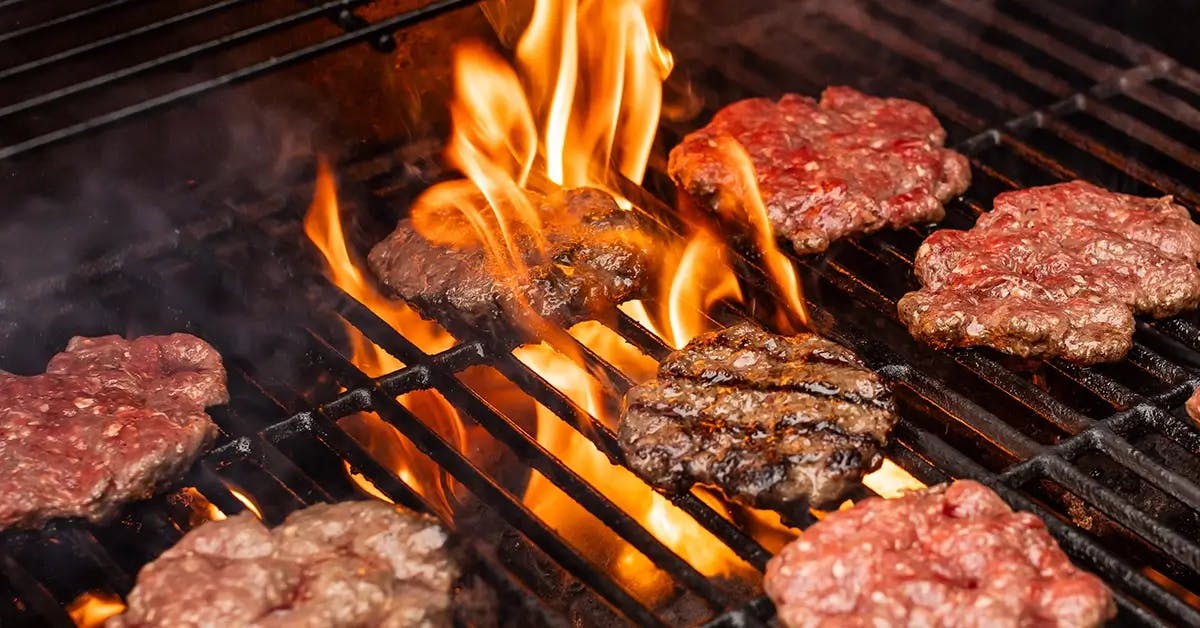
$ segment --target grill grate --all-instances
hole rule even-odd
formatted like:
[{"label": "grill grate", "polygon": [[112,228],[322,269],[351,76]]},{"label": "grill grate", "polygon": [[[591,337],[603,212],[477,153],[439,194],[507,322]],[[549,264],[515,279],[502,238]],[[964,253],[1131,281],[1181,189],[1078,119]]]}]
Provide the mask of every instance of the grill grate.
[{"label": "grill grate", "polygon": [[[16,302],[45,317],[38,303],[61,303],[66,295],[95,295],[99,309],[77,298],[54,310],[46,343],[54,347],[83,326],[138,332],[185,328],[212,341],[227,359],[233,404],[215,414],[228,439],[184,480],[229,515],[245,508],[231,490],[250,493],[270,522],[305,504],[353,497],[343,460],[399,504],[438,511],[364,449],[336,422],[353,413],[375,411],[469,490],[497,538],[471,543],[482,574],[524,624],[566,625],[583,611],[546,592],[546,572],[576,588],[592,614],[646,625],[677,623],[626,590],[532,512],[503,480],[465,455],[394,399],[407,391],[434,389],[520,465],[539,472],[672,577],[680,594],[698,599],[711,626],[763,626],[773,612],[767,600],[707,580],[526,433],[522,426],[456,376],[474,366],[489,365],[612,457],[616,451],[613,432],[487,336],[445,322],[459,340],[452,348],[431,356],[323,278],[304,246],[298,220],[308,203],[307,188],[253,202],[63,276],[5,291],[0,310],[12,315]],[[1114,585],[1124,623],[1200,625],[1194,592],[1200,590],[1200,500],[1200,434],[1183,417],[1180,404],[1200,381],[1200,324],[1195,315],[1139,324],[1134,351],[1120,364],[1084,368],[1054,360],[1030,372],[989,351],[967,350],[936,353],[915,344],[895,319],[895,301],[914,285],[911,257],[929,229],[912,228],[836,245],[826,256],[798,259],[819,328],[856,351],[895,384],[903,415],[888,456],[927,484],[966,476],[986,483],[1017,507],[1038,513],[1073,558]],[[963,200],[950,204],[944,226],[966,228],[1000,191],[1079,176],[1134,194],[1173,194],[1194,209],[1200,196],[1187,185],[1200,165],[1192,140],[1200,131],[1200,75],[1138,42],[1068,11],[1031,0],[985,4],[948,0],[936,4],[876,0],[760,9],[744,22],[722,21],[713,7],[680,3],[673,24],[680,64],[711,108],[735,99],[842,83],[926,102],[943,119],[953,144],[970,157],[976,180]],[[187,513],[166,497],[131,506],[122,520],[102,528],[62,521],[41,532],[6,535],[0,543],[0,624],[71,626],[63,606],[85,589],[127,593],[137,569],[192,527]],[[349,31],[131,105],[21,139],[0,149],[2,160],[365,40],[387,50],[384,34],[469,2],[440,2],[369,25],[344,13],[360,2],[330,2],[297,9],[243,31],[1,107],[0,118],[14,116],[301,22],[329,19]],[[382,145],[339,167],[354,174],[346,197],[371,199],[356,212],[389,227],[416,189],[439,173],[413,172],[409,149]],[[284,356],[292,378],[264,365],[235,322],[264,317],[260,283],[308,290],[284,319]],[[0,83],[208,15],[241,8],[242,1],[194,6],[187,12],[0,70]],[[759,571],[770,553],[744,530],[691,493],[670,499]],[[375,379],[362,372],[340,351],[335,318],[343,318],[408,366]],[[132,4],[116,0],[0,35],[0,43],[30,37]],[[611,329],[650,356],[660,358],[668,348],[631,318],[619,313]],[[619,370],[563,333],[547,339],[628,384]],[[658,208],[674,191],[659,171],[630,195]],[[665,126],[659,140],[670,146],[694,123]],[[243,268],[280,268],[283,275],[245,278]],[[214,312],[207,302],[227,303],[231,311]]]}]

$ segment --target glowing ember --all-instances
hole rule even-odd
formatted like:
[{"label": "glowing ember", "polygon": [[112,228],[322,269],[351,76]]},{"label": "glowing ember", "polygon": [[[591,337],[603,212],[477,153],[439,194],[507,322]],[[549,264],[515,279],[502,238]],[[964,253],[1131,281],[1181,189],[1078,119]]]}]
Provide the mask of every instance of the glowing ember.
[{"label": "glowing ember", "polygon": [[66,609],[73,622],[80,628],[99,628],[103,626],[106,620],[123,612],[126,606],[122,599],[115,594],[104,592],[85,592],[70,603]]}]

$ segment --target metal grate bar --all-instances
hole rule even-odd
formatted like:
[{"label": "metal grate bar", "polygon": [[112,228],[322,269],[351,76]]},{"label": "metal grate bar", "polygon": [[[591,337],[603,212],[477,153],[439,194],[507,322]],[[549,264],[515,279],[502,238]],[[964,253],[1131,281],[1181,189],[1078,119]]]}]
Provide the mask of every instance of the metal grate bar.
[{"label": "metal grate bar", "polygon": [[[486,363],[498,369],[528,394],[553,411],[569,425],[594,443],[601,452],[611,451],[610,460],[620,465],[621,460],[615,436],[610,430],[530,369],[506,353]],[[770,556],[763,547],[693,494],[687,493],[680,495],[667,495],[669,500],[684,511],[733,550],[742,559],[760,570]],[[463,399],[468,414],[481,421],[486,429],[519,430],[490,409],[487,403],[460,386],[452,377],[431,375],[431,379],[439,380],[438,390],[455,390],[455,399]],[[367,327],[379,333],[371,338],[387,350],[404,338],[369,311],[360,312],[362,319],[375,318],[378,324]],[[512,439],[520,448],[535,447],[552,460],[551,455],[528,437],[513,433],[503,435],[492,433],[503,442]],[[595,356],[606,371],[618,371],[616,367]],[[575,475],[555,460],[555,473],[566,472]],[[495,415],[493,426],[482,422],[485,415]],[[472,349],[472,353],[486,355],[487,351]],[[596,516],[608,525],[610,519]],[[564,488],[572,497],[577,494]],[[546,470],[533,465],[545,474]],[[586,421],[579,426],[574,423]],[[332,290],[337,287],[327,284]]]},{"label": "metal grate bar", "polygon": [[35,33],[90,17],[140,0],[112,0],[108,2],[83,9],[26,27],[0,34],[0,43]]},{"label": "metal grate bar", "polygon": [[12,587],[20,594],[22,601],[36,612],[40,619],[52,628],[74,628],[74,623],[59,603],[43,585],[34,578],[12,557],[6,552],[0,552],[0,566]]},{"label": "metal grate bar", "polygon": [[368,378],[319,337],[313,336],[313,340],[322,347],[323,352],[338,361],[337,370],[355,381],[345,382],[367,391],[372,408],[379,416],[399,430],[424,453],[435,459],[460,482],[494,509],[556,561],[625,615],[643,625],[662,626],[662,622],[648,609],[617,584],[596,570],[554,531],[548,527],[522,504],[510,496],[448,443],[393,399],[390,392],[384,390]]},{"label": "metal grate bar", "polygon": [[[0,159],[4,159],[118,123],[206,93],[218,88],[235,84],[345,48],[384,33],[389,33],[475,3],[480,0],[441,0],[412,11],[376,22],[360,29],[264,60],[221,75],[42,135],[0,148]],[[263,34],[318,17],[330,8],[346,4],[340,0],[311,9],[170,55],[172,62],[195,55],[200,51],[225,48],[235,36],[239,42],[248,37],[247,33]],[[81,91],[144,71],[148,65],[159,66],[165,63],[160,59],[133,67],[140,68],[137,72],[127,69],[33,98],[0,109],[1,118]],[[346,0],[350,2],[361,2],[366,0]]]},{"label": "metal grate bar", "polygon": [[128,30],[84,44],[72,47],[54,54],[0,70],[0,81],[35,70],[109,47],[116,44],[174,26],[181,25],[193,20],[218,13],[254,1],[252,0],[223,0],[223,1],[208,5],[149,24]]},{"label": "metal grate bar", "polygon": [[[342,1],[330,2],[260,24],[202,43],[190,46],[165,55],[40,95],[0,107],[0,119],[50,104],[71,96],[142,74],[154,69],[192,58],[207,52],[223,50],[251,40],[319,18],[341,5]],[[367,0],[347,0],[352,3],[363,4]]]}]

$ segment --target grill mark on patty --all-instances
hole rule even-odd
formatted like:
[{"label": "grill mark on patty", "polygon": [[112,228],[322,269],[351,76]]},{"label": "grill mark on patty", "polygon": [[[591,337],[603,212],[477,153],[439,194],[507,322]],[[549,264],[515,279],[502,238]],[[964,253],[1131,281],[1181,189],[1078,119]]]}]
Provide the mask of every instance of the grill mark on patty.
[{"label": "grill mark on patty", "polygon": [[771,335],[748,323],[699,337],[661,362],[658,379],[635,386],[627,395],[618,437],[630,467],[650,483],[669,490],[685,490],[695,481],[715,484],[733,497],[780,511],[833,504],[868,471],[878,466],[887,434],[895,421],[894,404],[881,379],[859,363],[847,350],[819,337],[805,334],[790,338]]}]

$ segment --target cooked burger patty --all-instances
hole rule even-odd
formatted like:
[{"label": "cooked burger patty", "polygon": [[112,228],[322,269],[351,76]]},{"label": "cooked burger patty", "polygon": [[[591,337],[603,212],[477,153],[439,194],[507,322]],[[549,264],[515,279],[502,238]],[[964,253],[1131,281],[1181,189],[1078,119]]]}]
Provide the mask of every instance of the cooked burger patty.
[{"label": "cooked burger patty", "polygon": [[829,87],[822,93],[820,102],[795,94],[785,95],[777,102],[762,98],[739,101],[720,110],[706,127],[690,134],[669,155],[669,174],[683,190],[703,204],[720,209],[722,198],[741,198],[738,179],[720,142],[724,138],[733,138],[743,146],[751,158],[769,217],[777,234],[790,240],[798,253],[819,253],[839,238],[917,223],[940,221],[944,216],[943,203],[968,188],[970,177],[969,162],[961,155],[944,147],[945,132],[929,109],[910,100],[870,97],[848,87]]},{"label": "cooked burger patty", "polygon": [[70,339],[66,351],[51,358],[44,375],[22,376],[0,371],[0,528],[38,526],[55,517],[82,517],[99,522],[111,517],[123,503],[148,497],[183,473],[216,436],[218,430],[203,408],[228,401],[225,374],[218,352],[202,340],[182,333],[127,340],[117,336]]},{"label": "cooked burger patty", "polygon": [[292,626],[409,628],[450,625],[451,586],[458,569],[446,550],[447,536],[435,520],[376,501],[316,505],[290,515],[280,526],[270,530],[248,513],[201,525],[184,536],[178,543],[142,569],[128,598],[128,610],[105,624],[110,628],[143,628],[187,626],[254,626],[259,628]]},{"label": "cooked burger patty", "polygon": [[672,490],[685,490],[694,482],[710,483],[755,506],[786,511],[835,505],[847,490],[880,465],[886,438],[896,419],[892,397],[882,380],[845,348],[810,333],[787,337],[770,334],[751,324],[743,324],[700,336],[660,362],[657,378],[629,390],[617,436],[630,468],[652,485]]},{"label": "cooked burger patty", "polygon": [[[647,236],[648,219],[639,212],[621,210],[609,195],[596,189],[579,188],[544,197],[532,197],[545,241],[545,251],[539,251],[531,235],[514,228],[513,240],[523,252],[526,275],[514,274],[511,267],[499,267],[474,235],[474,229],[457,208],[421,205],[414,207],[414,218],[402,220],[392,234],[374,247],[369,256],[370,268],[393,294],[430,313],[445,312],[479,328],[501,320],[520,322],[527,319],[530,311],[561,325],[611,310],[614,305],[635,296],[646,282],[651,248]],[[498,239],[502,235],[490,211],[484,208],[485,224]]]},{"label": "cooked burger patty", "polygon": [[788,628],[827,626],[1049,626],[1086,628],[1100,625],[1116,614],[1112,595],[1100,579],[1073,566],[1048,533],[1043,522],[1033,514],[1013,512],[993,491],[974,481],[959,481],[922,490],[893,499],[869,498],[846,510],[832,513],[808,529],[768,563],[763,588],[776,605],[781,623]]},{"label": "cooked burger patty", "polygon": [[996,197],[993,210],[982,216],[969,231],[944,230],[933,233],[916,252],[915,271],[924,288],[901,298],[898,313],[915,337],[938,346],[985,345],[1018,356],[1060,356],[1083,363],[1120,360],[1131,347],[1135,313],[1164,318],[1200,304],[1200,226],[1193,223],[1186,209],[1172,202],[1172,197],[1145,198],[1111,192],[1082,181],[1007,192]]}]

